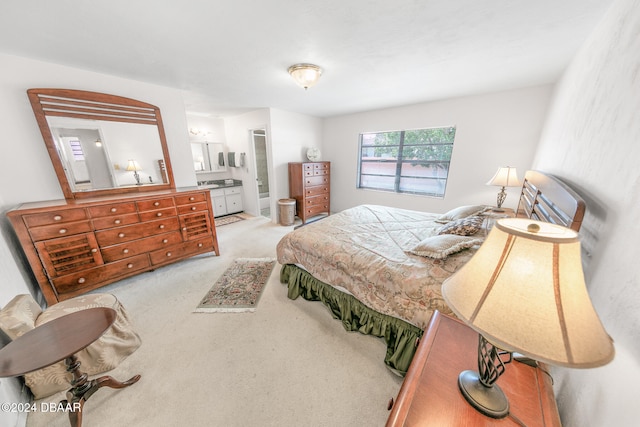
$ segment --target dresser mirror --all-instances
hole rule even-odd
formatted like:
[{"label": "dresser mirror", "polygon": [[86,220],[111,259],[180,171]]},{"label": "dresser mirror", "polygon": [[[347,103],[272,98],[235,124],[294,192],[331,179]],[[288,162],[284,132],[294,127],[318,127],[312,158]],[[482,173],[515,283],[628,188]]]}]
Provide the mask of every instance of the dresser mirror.
[{"label": "dresser mirror", "polygon": [[175,188],[170,160],[159,108],[150,104],[124,97],[93,92],[61,89],[29,89],[28,95],[39,127],[65,197],[70,200],[106,195],[147,192]]}]

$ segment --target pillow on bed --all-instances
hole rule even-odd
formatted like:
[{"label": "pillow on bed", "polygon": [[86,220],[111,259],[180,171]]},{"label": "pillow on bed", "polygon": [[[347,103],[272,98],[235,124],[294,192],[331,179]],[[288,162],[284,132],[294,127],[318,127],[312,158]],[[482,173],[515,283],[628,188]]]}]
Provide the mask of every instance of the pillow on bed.
[{"label": "pillow on bed", "polygon": [[444,214],[440,215],[435,221],[441,223],[446,223],[450,221],[466,218],[470,216],[478,215],[488,209],[490,207],[483,205],[465,205],[453,209]]},{"label": "pillow on bed", "polygon": [[459,219],[448,223],[439,229],[437,235],[449,234],[453,234],[462,236],[466,236],[473,235],[481,229],[484,219],[479,216],[470,216],[470,217]]},{"label": "pillow on bed", "polygon": [[471,247],[482,243],[482,240],[473,237],[448,234],[442,234],[425,238],[408,252],[417,255],[437,259],[443,259],[450,255]]}]

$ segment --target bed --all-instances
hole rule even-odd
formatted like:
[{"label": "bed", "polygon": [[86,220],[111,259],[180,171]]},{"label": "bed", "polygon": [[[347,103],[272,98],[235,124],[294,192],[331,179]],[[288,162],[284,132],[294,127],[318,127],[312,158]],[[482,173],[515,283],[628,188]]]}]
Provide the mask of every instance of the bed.
[{"label": "bed", "polygon": [[[335,214],[295,230],[283,237],[277,246],[277,257],[281,266],[280,281],[287,284],[289,299],[301,298],[323,302],[348,331],[355,331],[383,338],[387,346],[385,362],[389,368],[400,374],[405,374],[414,355],[416,345],[434,310],[453,315],[443,300],[440,289],[443,281],[455,272],[470,259],[482,243],[488,231],[487,227],[496,216],[488,206],[464,205],[442,214],[430,213],[373,205],[361,205]],[[584,201],[569,187],[553,176],[536,171],[528,171],[525,175],[516,215],[567,226],[578,231],[585,211]]]}]

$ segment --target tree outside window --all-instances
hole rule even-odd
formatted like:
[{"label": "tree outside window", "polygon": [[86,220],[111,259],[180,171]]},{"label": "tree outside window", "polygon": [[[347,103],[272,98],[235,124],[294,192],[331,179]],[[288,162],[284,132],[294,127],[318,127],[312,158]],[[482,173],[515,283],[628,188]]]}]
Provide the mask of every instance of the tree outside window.
[{"label": "tree outside window", "polygon": [[438,128],[368,133],[360,133],[359,177],[358,188],[363,188],[404,193],[419,194],[442,198],[444,196],[456,130],[455,126]]}]

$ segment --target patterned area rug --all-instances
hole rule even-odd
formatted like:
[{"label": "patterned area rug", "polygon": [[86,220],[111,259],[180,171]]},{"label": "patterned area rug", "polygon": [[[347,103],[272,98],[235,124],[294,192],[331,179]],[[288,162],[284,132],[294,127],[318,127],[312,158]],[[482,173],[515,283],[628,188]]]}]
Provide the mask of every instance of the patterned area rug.
[{"label": "patterned area rug", "polygon": [[245,218],[239,215],[230,215],[222,217],[216,218],[215,219],[215,223],[216,227],[218,227],[229,224],[241,221],[245,219]]},{"label": "patterned area rug", "polygon": [[250,312],[255,311],[259,298],[273,270],[276,260],[271,258],[241,258],[234,261],[232,265],[226,270],[204,297],[194,312]]}]

